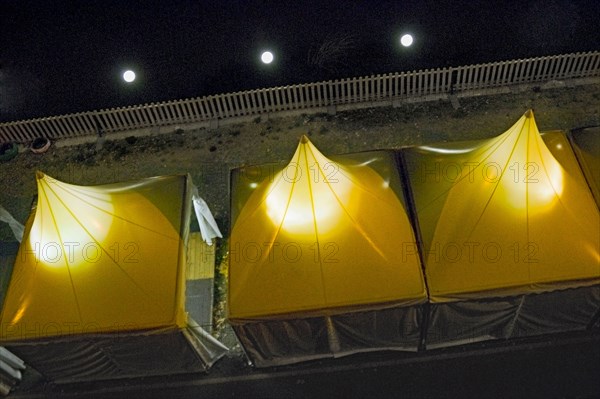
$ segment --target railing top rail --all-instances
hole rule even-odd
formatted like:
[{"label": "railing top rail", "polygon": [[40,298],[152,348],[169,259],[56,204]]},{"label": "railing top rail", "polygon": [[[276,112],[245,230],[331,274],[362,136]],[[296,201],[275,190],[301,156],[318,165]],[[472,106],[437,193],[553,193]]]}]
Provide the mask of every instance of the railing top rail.
[{"label": "railing top rail", "polygon": [[[385,80],[395,81],[397,86],[398,79],[419,79],[419,83],[423,76],[444,74],[449,76],[442,85],[449,86],[451,75],[458,73],[459,78],[468,72],[468,81],[462,81],[462,89],[469,89],[471,72],[467,71],[490,69],[494,67],[505,68],[511,65],[522,64],[533,64],[541,62],[549,62],[553,64],[557,61],[561,63],[563,69],[569,67],[568,77],[562,71],[559,75],[543,71],[538,71],[537,81],[550,79],[554,76],[569,78],[573,77],[598,76],[600,67],[600,51],[544,56],[522,59],[499,61],[455,67],[447,67],[387,73],[367,76],[348,77],[331,80],[247,90],[156,102],[65,114],[5,122],[0,122],[0,141],[6,140],[5,133],[10,137],[10,127],[23,127],[41,124],[57,123],[69,131],[73,130],[69,122],[78,122],[84,119],[103,128],[102,116],[124,115],[127,122],[115,121],[115,129],[131,129],[129,116],[132,112],[157,110],[160,114],[174,106],[186,115],[166,115],[168,121],[160,117],[155,123],[170,123],[176,120],[189,118],[185,109],[184,104],[197,104],[202,108],[202,103],[211,108],[206,116],[202,110],[203,118],[219,118],[234,115],[238,112],[230,107],[237,107],[237,101],[231,101],[227,99],[257,98],[259,104],[248,105],[254,114],[271,110],[278,110],[291,107],[295,109],[299,104],[287,104],[291,101],[302,102],[302,107],[322,106],[324,101],[330,101],[334,104],[342,102],[352,102],[369,100],[371,82],[375,83]],[[344,85],[351,91],[355,90],[358,83],[358,93],[354,93],[355,98],[331,98],[338,92],[331,93],[331,88]],[[504,85],[521,83],[498,76],[489,84]],[[300,92],[301,100],[286,100],[285,92],[290,90]],[[564,62],[572,59],[587,59],[587,62]],[[418,92],[410,91],[410,95],[421,94],[421,89],[419,85]],[[404,95],[408,93],[396,93],[391,95]],[[280,94],[285,102],[280,104]],[[379,90],[376,83],[372,90]],[[215,104],[219,109],[211,110]],[[439,93],[440,85],[435,92]],[[381,96],[378,91],[375,96]],[[321,94],[326,95],[323,100]],[[391,89],[385,93],[391,93]],[[312,98],[316,94],[316,99]]]}]

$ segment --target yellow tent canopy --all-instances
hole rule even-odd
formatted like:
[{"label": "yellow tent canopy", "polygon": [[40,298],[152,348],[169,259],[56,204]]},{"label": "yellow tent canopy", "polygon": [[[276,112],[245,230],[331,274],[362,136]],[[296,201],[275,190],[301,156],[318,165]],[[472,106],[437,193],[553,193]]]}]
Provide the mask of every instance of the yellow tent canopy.
[{"label": "yellow tent canopy", "polygon": [[570,133],[570,138],[582,169],[598,205],[600,208],[600,127],[591,127],[575,130]]},{"label": "yellow tent canopy", "polygon": [[419,260],[413,245],[415,241],[411,225],[403,205],[382,177],[366,165],[334,162],[321,154],[305,136],[301,140],[289,165],[258,185],[237,215],[231,236],[231,251],[229,275],[229,318],[244,318],[381,302],[421,302],[426,298]]},{"label": "yellow tent canopy", "polygon": [[184,284],[180,252],[182,247],[182,201],[186,180],[180,176],[153,178],[131,184],[127,183],[88,187],[78,186],[64,183],[38,172],[37,177],[38,195],[36,208],[28,221],[1,316],[2,323],[9,326],[3,332],[1,340],[39,338],[56,335],[118,331],[169,326],[184,326],[186,322],[184,307]]},{"label": "yellow tent canopy", "polygon": [[48,378],[58,381],[75,381],[129,377],[205,370],[227,350],[188,317],[185,308],[185,285],[186,249],[194,188],[189,175],[156,177],[130,182],[93,186],[81,186],[64,183],[38,172],[37,177],[38,194],[36,203],[27,222],[0,317],[0,343],[7,346]]},{"label": "yellow tent canopy", "polygon": [[532,111],[528,111],[506,132],[495,138],[473,142],[418,147],[405,152],[422,240],[426,274],[431,301],[439,302],[546,291],[555,289],[597,284],[600,280],[600,223],[598,210],[565,136],[557,132],[550,132],[542,138],[536,125]]},{"label": "yellow tent canopy", "polygon": [[[271,164],[237,169],[232,172],[232,227],[229,258],[229,319],[246,351],[257,366],[291,363],[303,360],[373,349],[416,350],[419,334],[419,315],[416,305],[426,302],[426,291],[414,234],[404,204],[402,186],[394,153],[390,151],[377,151],[327,158],[304,136],[301,140],[289,164],[283,167]],[[396,333],[407,325],[404,335]]]}]

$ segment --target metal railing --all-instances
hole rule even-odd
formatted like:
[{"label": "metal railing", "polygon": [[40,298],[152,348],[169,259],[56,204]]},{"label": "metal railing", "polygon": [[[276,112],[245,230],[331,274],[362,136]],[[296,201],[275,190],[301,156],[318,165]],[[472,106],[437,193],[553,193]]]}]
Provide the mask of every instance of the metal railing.
[{"label": "metal railing", "polygon": [[11,141],[25,143],[41,136],[53,140],[72,137],[125,131],[153,127],[203,122],[286,111],[307,110],[339,105],[401,100],[428,96],[442,98],[451,93],[456,94],[521,84],[533,84],[559,80],[600,76],[600,51],[560,55],[447,68],[387,74],[262,89],[141,105],[33,119],[13,122],[0,123],[0,142]]}]

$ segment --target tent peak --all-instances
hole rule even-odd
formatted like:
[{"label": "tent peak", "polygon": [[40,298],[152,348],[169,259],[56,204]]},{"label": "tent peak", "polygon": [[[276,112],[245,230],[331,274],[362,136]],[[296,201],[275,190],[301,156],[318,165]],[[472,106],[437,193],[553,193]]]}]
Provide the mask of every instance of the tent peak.
[{"label": "tent peak", "polygon": [[533,111],[532,109],[528,109],[524,114],[525,117],[528,118],[532,118],[533,116]]},{"label": "tent peak", "polygon": [[305,144],[311,141],[309,139],[307,136],[308,135],[303,134],[300,139],[300,143],[303,144]]},{"label": "tent peak", "polygon": [[45,174],[41,171],[37,170],[39,171],[36,171],[36,179],[39,180],[44,178],[45,176]]}]

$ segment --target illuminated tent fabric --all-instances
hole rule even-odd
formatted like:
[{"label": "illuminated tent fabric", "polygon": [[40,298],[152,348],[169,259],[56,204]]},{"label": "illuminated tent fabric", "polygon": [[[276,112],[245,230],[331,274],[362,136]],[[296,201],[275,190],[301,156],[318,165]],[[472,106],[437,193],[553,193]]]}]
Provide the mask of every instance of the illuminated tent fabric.
[{"label": "illuminated tent fabric", "polygon": [[[504,134],[491,139],[465,143],[451,143],[407,149],[404,153],[417,215],[430,300],[435,304],[431,308],[428,342],[430,347],[452,341],[458,342],[584,328],[600,305],[600,271],[599,254],[600,224],[598,210],[565,136],[559,132],[550,132],[542,138],[538,131],[532,112],[528,112]],[[493,301],[489,298],[504,298]]]},{"label": "illuminated tent fabric", "polygon": [[273,164],[237,169],[232,172],[232,230],[230,244],[229,267],[228,316],[247,354],[257,366],[291,363],[309,359],[379,349],[415,350],[418,344],[420,319],[417,305],[426,301],[426,293],[414,235],[404,204],[401,184],[393,152],[379,151],[342,156],[330,160],[323,155],[303,136],[290,163],[283,168]]},{"label": "illuminated tent fabric", "polygon": [[574,149],[582,169],[598,205],[600,207],[600,127],[589,127],[591,128],[578,129],[571,132],[569,137]]},{"label": "illuminated tent fabric", "polygon": [[37,172],[38,195],[36,204],[27,222],[0,317],[0,342],[48,377],[56,381],[90,380],[206,370],[223,352],[225,348],[189,319],[185,310],[185,289],[186,245],[189,229],[193,185],[189,176],[173,176],[150,178],[133,182],[87,187],[67,184]]},{"label": "illuminated tent fabric", "polygon": [[[586,179],[598,206],[600,207],[600,126],[572,130],[569,134],[569,138]],[[595,323],[592,324],[597,328],[600,328],[600,308],[594,317]]]}]

